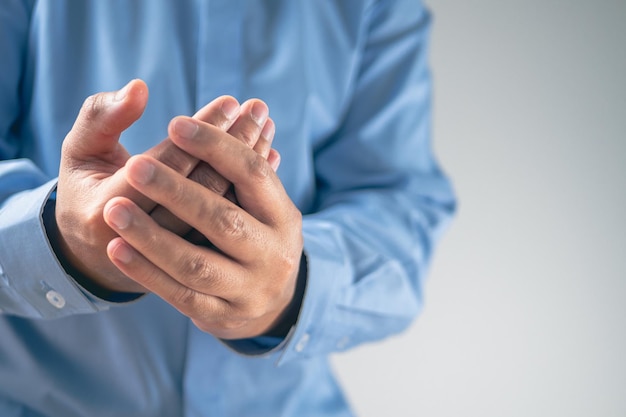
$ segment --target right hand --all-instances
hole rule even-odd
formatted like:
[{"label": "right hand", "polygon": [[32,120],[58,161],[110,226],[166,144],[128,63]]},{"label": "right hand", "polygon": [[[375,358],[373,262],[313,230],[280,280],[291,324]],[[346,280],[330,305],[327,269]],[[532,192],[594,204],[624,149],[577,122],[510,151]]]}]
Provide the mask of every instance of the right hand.
[{"label": "right hand", "polygon": [[[103,208],[106,202],[117,195],[131,199],[162,226],[182,236],[188,233],[191,228],[164,209],[133,189],[124,178],[124,166],[130,155],[119,142],[120,134],[138,120],[145,108],[148,99],[147,86],[141,80],[134,80],[116,93],[99,93],[88,98],[83,105],[73,127],[63,142],[55,211],[57,239],[64,257],[85,277],[94,285],[110,291],[123,292],[146,292],[144,288],[124,275],[109,260],[106,253],[106,245],[116,235],[103,220]],[[194,117],[216,126],[243,141],[267,158],[276,169],[277,154],[271,148],[274,131],[273,122],[268,117],[267,105],[258,100],[249,100],[240,107],[235,98],[223,96],[206,105]],[[210,167],[175,146],[168,138],[145,153],[222,195],[229,189],[230,184]]]}]

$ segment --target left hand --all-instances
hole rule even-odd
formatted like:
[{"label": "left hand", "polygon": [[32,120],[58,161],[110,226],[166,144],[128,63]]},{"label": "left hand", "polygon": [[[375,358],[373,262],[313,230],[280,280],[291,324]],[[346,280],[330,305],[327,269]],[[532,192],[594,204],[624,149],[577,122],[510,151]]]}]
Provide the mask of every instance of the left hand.
[{"label": "left hand", "polygon": [[[107,248],[108,257],[124,274],[159,296],[189,317],[202,330],[224,339],[248,338],[264,334],[278,323],[293,298],[303,247],[301,214],[290,199],[268,161],[238,139],[208,123],[182,116],[173,119],[170,126],[171,140],[184,151],[206,163],[233,184],[238,205],[187,178],[147,155],[138,155],[130,159],[126,165],[127,181],[138,191],[165,208],[206,237],[216,248],[196,245],[161,227],[129,198],[117,197],[109,200],[104,210],[104,220],[119,236],[111,241]],[[195,127],[195,134],[183,137],[181,126],[186,122]]]}]

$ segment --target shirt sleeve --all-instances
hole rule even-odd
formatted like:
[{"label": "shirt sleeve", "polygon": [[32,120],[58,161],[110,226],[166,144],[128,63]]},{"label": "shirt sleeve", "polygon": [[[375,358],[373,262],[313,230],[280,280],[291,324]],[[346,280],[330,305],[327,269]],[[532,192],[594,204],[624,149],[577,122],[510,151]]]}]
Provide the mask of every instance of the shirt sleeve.
[{"label": "shirt sleeve", "polygon": [[344,350],[362,343],[381,339],[405,329],[422,308],[424,282],[434,246],[455,210],[455,197],[449,182],[438,166],[431,150],[431,79],[427,62],[430,15],[420,2],[412,0],[378,1],[370,10],[367,36],[349,110],[340,128],[332,139],[317,151],[315,158],[318,187],[318,210],[304,217],[303,231],[308,265],[307,285],[297,324],[283,344],[279,364],[297,358],[304,358]]},{"label": "shirt sleeve", "polygon": [[24,0],[3,0],[0,4],[0,56],[2,60],[2,69],[0,73],[0,313],[36,318],[54,318],[74,314],[98,311],[109,307],[106,303],[89,297],[65,272],[59,263],[47,237],[42,216],[45,205],[56,184],[55,179],[49,178],[29,160],[19,159],[20,151],[19,120],[21,108],[20,89],[28,35],[32,2]]}]

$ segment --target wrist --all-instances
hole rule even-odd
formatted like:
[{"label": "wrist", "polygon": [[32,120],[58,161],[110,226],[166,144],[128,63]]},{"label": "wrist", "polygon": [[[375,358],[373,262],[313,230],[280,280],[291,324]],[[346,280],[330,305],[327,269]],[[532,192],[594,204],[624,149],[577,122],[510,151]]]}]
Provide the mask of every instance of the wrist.
[{"label": "wrist", "polygon": [[273,327],[260,336],[278,337],[282,338],[286,337],[290,330],[297,322],[305,293],[308,271],[306,256],[303,251],[301,258],[298,275],[296,281],[294,295],[290,303],[285,309]]},{"label": "wrist", "polygon": [[46,203],[42,214],[44,226],[48,239],[55,255],[59,263],[67,275],[71,277],[82,289],[94,296],[103,300],[114,302],[124,302],[131,301],[142,295],[141,293],[127,292],[120,292],[112,290],[100,285],[95,281],[80,271],[70,260],[66,255],[63,249],[63,240],[58,228],[56,220],[56,192],[53,192]]}]

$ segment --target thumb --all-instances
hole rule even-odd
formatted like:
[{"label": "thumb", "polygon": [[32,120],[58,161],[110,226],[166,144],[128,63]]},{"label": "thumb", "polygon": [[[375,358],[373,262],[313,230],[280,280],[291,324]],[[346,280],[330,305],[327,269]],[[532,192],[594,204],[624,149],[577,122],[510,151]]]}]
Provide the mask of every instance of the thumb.
[{"label": "thumb", "polygon": [[80,160],[117,154],[119,138],[122,132],[133,124],[142,114],[146,106],[148,97],[148,88],[142,80],[134,79],[121,89],[115,92],[106,92],[94,94],[86,99],[81,108],[78,116],[71,130],[67,135],[63,144],[63,152],[66,157]]}]

